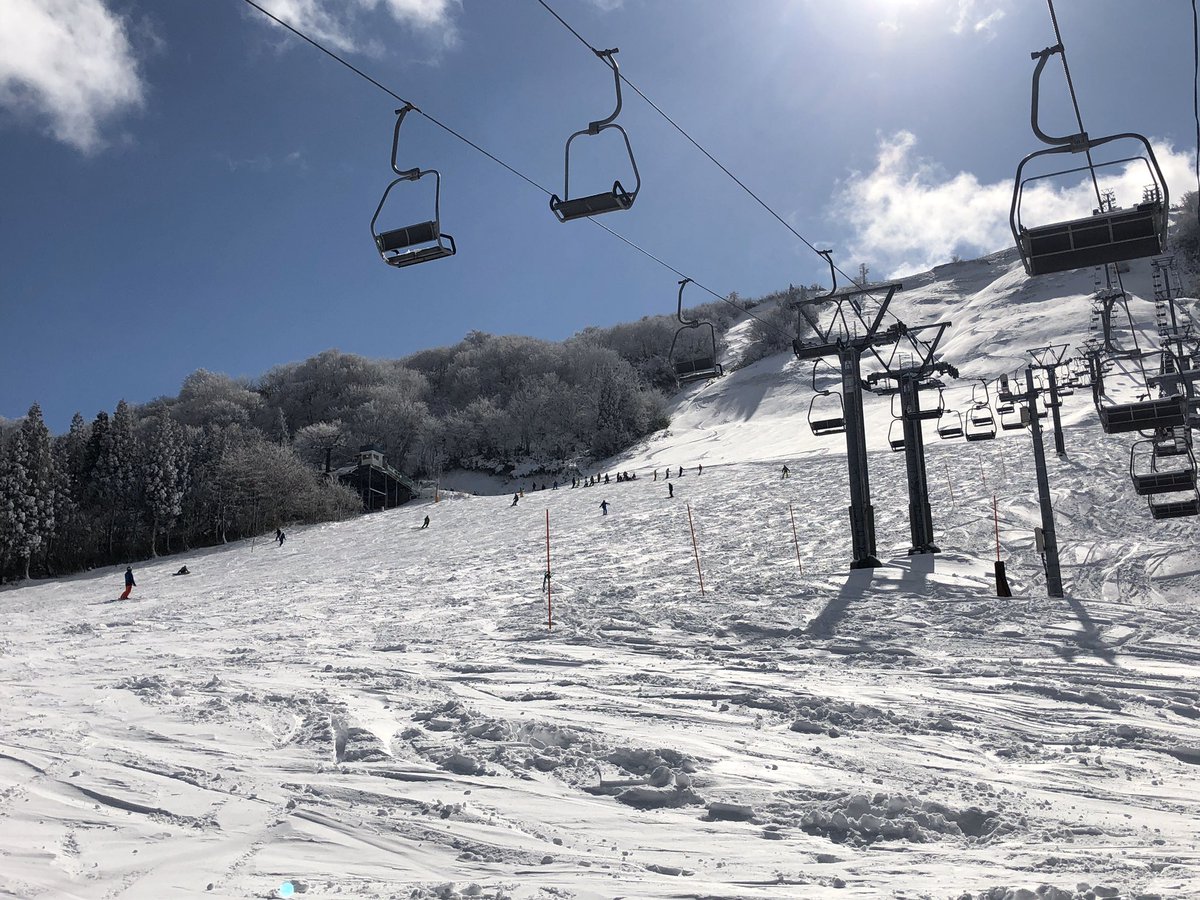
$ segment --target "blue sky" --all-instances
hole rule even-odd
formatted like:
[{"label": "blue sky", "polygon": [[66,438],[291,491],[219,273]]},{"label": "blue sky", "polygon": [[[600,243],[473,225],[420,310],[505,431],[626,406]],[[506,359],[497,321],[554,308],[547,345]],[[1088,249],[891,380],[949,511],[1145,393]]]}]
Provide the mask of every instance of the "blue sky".
[{"label": "blue sky", "polygon": [[[399,271],[381,263],[367,226],[387,181],[395,101],[236,0],[5,0],[0,6],[0,303],[0,416],[18,417],[37,399],[55,431],[71,417],[176,392],[186,374],[200,368],[246,377],[329,348],[384,358],[455,342],[472,329],[561,339],[583,328],[673,311],[676,275],[586,221],[558,224],[543,194],[418,117],[405,122],[401,162],[443,172],[443,227],[458,241],[458,256]],[[814,244],[831,249],[846,272],[866,261],[873,276],[895,275],[1006,246],[1008,201],[1017,161],[1037,146],[1029,127],[1030,53],[1055,42],[1045,4],[1002,0],[554,0],[550,3],[595,46],[620,48],[621,71]],[[534,0],[263,0],[265,5],[326,42],[379,80],[554,192],[561,192],[565,137],[613,108],[612,75]],[[633,209],[598,220],[716,292],[752,295],[825,278],[821,261],[628,90],[621,118],[637,155],[644,185]],[[1175,199],[1193,187],[1192,12],[1187,0],[1058,0],[1056,5],[1085,122],[1092,135],[1133,130],[1155,139]],[[582,145],[572,169],[588,193],[628,174],[619,149],[600,138]],[[1044,127],[1070,131],[1061,67],[1048,67]],[[424,183],[394,201],[396,226],[428,217]],[[1051,214],[1072,199],[1068,190],[1046,201]]]}]

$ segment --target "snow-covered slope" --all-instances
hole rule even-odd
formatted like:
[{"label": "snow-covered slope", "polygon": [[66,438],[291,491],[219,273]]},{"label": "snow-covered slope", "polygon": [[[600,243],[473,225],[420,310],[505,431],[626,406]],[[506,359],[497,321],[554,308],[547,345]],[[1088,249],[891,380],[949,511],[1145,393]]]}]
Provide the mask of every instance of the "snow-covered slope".
[{"label": "snow-covered slope", "polygon": [[[846,479],[838,436],[814,439],[803,420],[810,393],[797,363],[781,355],[681,395],[673,427],[610,464],[639,474],[636,482],[528,493],[515,508],[509,498],[454,495],[341,524],[291,530],[283,549],[261,540],[140,565],[134,602],[116,604],[119,568],[0,593],[0,892],[17,897],[313,896],[576,898],[982,896],[1087,896],[1199,896],[1200,628],[1200,558],[1191,521],[1153,522],[1127,484],[1126,441],[1103,435],[1083,394],[1067,399],[1067,458],[1050,462],[1068,599],[1047,601],[1031,534],[1038,515],[1027,432],[984,443],[928,441],[938,555],[909,557],[903,454],[873,453],[871,474],[883,568],[847,574]],[[981,375],[1013,369],[1025,348],[1085,333],[1090,272],[1031,284],[1002,258],[940,268],[896,302],[902,319],[954,319],[946,347],[952,362]],[[992,494],[1016,598],[994,597]],[[881,400],[868,410],[873,445],[883,447],[888,413]],[[547,628],[546,522],[549,526],[554,629]]]}]

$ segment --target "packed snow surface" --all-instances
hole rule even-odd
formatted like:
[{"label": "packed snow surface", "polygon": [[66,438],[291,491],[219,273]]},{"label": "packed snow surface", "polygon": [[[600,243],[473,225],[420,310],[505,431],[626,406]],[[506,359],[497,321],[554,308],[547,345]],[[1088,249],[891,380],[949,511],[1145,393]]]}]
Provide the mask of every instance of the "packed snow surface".
[{"label": "packed snow surface", "polygon": [[[887,399],[870,404],[872,486],[882,568],[850,572],[843,438],[813,438],[804,423],[811,392],[804,365],[780,355],[681,394],[672,426],[601,470],[637,472],[637,481],[525,493],[524,499],[451,493],[345,523],[292,529],[283,548],[263,539],[138,564],[134,599],[117,603],[122,567],[6,590],[0,649],[0,894],[16,897],[415,897],[419,898],[1162,897],[1200,897],[1200,681],[1200,559],[1192,520],[1154,522],[1128,484],[1128,440],[1102,434],[1085,391],[1064,402],[1066,457],[1058,460],[1046,435],[1067,599],[1048,599],[1032,532],[1039,519],[1028,431],[1014,430],[986,443],[926,439],[938,554],[910,556],[903,455],[887,451]],[[1019,364],[1027,347],[1086,335],[1091,273],[1027,281],[1008,255],[921,275],[896,304],[906,322],[954,320],[944,350],[966,375],[994,376]],[[995,494],[999,541],[1017,597],[994,596]],[[946,392],[949,405],[969,402],[967,383]]]}]

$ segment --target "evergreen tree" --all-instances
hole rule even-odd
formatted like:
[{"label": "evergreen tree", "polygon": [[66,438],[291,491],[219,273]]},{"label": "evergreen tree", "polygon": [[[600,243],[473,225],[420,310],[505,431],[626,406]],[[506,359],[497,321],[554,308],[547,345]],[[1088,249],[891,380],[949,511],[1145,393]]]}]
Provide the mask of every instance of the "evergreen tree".
[{"label": "evergreen tree", "polygon": [[167,413],[163,413],[152,426],[142,458],[142,481],[145,505],[151,522],[150,547],[152,556],[158,557],[157,538],[160,530],[170,531],[182,511],[182,493],[179,475],[180,447],[178,428]]},{"label": "evergreen tree", "polygon": [[4,546],[2,551],[4,558],[22,561],[24,578],[29,579],[32,557],[47,544],[54,531],[54,507],[55,503],[54,470],[51,454],[49,432],[43,421],[40,407],[35,402],[20,427],[5,458],[3,471],[0,475],[0,532]]}]

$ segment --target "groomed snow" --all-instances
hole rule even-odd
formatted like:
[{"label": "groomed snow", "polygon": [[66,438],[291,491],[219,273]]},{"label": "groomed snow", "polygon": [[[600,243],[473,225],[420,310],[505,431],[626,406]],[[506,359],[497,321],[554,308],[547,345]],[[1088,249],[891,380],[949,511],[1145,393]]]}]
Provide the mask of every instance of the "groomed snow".
[{"label": "groomed snow", "polygon": [[[16,897],[332,897],[644,898],[941,897],[1200,897],[1200,682],[1199,568],[1194,521],[1154,522],[1128,484],[1128,440],[1102,435],[1085,391],[1065,401],[1067,458],[1049,459],[1068,598],[1048,601],[1031,531],[1039,519],[1027,431],[972,445],[927,434],[938,555],[909,557],[903,454],[872,452],[872,487],[883,568],[849,574],[842,437],[812,438],[804,421],[811,391],[799,363],[778,355],[681,395],[672,427],[604,468],[638,472],[635,482],[507,496],[448,495],[345,523],[290,530],[284,548],[264,539],[138,564],[134,600],[115,603],[122,567],[4,591],[0,660],[0,894]],[[1008,255],[920,275],[896,308],[911,325],[935,316],[953,320],[946,357],[974,375],[1012,371],[1028,346],[1085,336],[1091,273],[1028,282]],[[994,597],[992,494],[1016,598]],[[873,447],[886,448],[886,400],[869,406]],[[554,627],[548,630],[543,578],[549,513]],[[662,468],[686,467],[669,500]],[[688,518],[690,508],[704,581],[701,593]],[[946,392],[963,409],[970,386]]]}]

